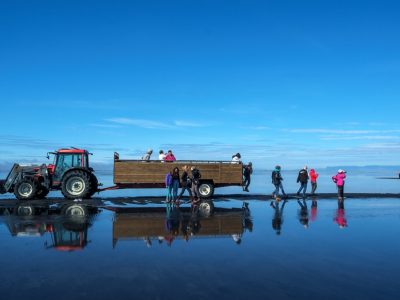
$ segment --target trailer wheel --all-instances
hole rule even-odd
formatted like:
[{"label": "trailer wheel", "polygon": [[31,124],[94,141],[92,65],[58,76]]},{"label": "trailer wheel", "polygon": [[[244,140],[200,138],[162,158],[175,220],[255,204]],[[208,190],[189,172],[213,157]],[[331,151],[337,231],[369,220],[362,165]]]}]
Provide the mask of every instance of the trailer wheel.
[{"label": "trailer wheel", "polygon": [[15,185],[14,189],[14,193],[17,199],[22,200],[30,200],[34,198],[36,194],[37,190],[37,186],[36,185],[32,180],[28,179],[23,179]]},{"label": "trailer wheel", "polygon": [[210,182],[202,182],[199,186],[199,193],[202,198],[209,198],[213,196],[214,192],[214,185]]},{"label": "trailer wheel", "polygon": [[214,205],[212,201],[204,201],[200,203],[199,208],[199,213],[201,217],[210,217],[213,213],[214,209]]},{"label": "trailer wheel", "polygon": [[90,192],[91,188],[90,175],[83,171],[72,171],[65,175],[62,181],[62,187],[61,191],[64,196],[69,199],[76,199],[81,198],[79,199],[87,198]]}]

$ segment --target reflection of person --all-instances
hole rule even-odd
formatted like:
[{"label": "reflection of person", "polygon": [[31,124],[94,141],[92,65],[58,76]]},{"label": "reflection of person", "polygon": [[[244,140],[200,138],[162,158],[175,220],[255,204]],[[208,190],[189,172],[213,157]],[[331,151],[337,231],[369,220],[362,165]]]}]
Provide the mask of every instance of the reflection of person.
[{"label": "reflection of person", "polygon": [[243,190],[247,192],[249,192],[248,188],[251,182],[251,174],[253,173],[252,162],[249,162],[243,169],[243,175],[244,179],[243,184]]},{"label": "reflection of person", "polygon": [[247,231],[252,232],[253,228],[253,223],[250,210],[249,207],[249,203],[245,202],[244,201],[242,206],[243,214],[243,228],[249,230]]},{"label": "reflection of person", "polygon": [[299,172],[297,179],[297,183],[300,183],[300,187],[297,193],[298,197],[303,190],[303,197],[306,197],[307,186],[309,177],[307,169],[307,166],[303,166],[305,167],[301,170]]},{"label": "reflection of person", "polygon": [[283,179],[280,172],[281,172],[281,167],[278,165],[277,165],[272,173],[271,178],[272,176],[272,183],[275,187],[275,189],[272,194],[273,197],[275,197],[279,196],[279,190],[281,190],[284,198],[285,197],[286,198],[287,196],[283,188],[283,187],[282,183]]},{"label": "reflection of person", "polygon": [[337,208],[336,214],[334,218],[335,223],[336,223],[340,226],[338,227],[342,229],[346,227],[347,227],[347,220],[345,216],[344,201],[343,199],[339,199],[338,202],[338,210]]},{"label": "reflection of person", "polygon": [[236,244],[239,245],[241,242],[241,234],[232,234],[232,237]]},{"label": "reflection of person", "polygon": [[337,174],[336,175],[332,177],[333,182],[336,184],[338,192],[338,197],[339,199],[343,199],[344,197],[344,187],[346,175],[346,171],[339,169]]},{"label": "reflection of person", "polygon": [[175,238],[179,233],[179,228],[181,220],[181,214],[178,206],[171,204],[167,204],[166,207],[166,221],[165,228],[168,233],[167,237],[166,235],[163,240],[165,240],[168,246],[171,246]]},{"label": "reflection of person", "polygon": [[152,245],[152,243],[149,237],[147,236],[143,238],[145,243],[148,248],[150,248]]},{"label": "reflection of person", "polygon": [[315,197],[312,199],[311,210],[311,218],[310,216],[311,221],[315,221],[317,217],[317,200]]},{"label": "reflection of person", "polygon": [[199,219],[199,207],[197,204],[193,203],[192,202],[191,211],[191,215],[190,220],[187,226],[187,234],[193,235],[192,236],[197,234],[199,231],[201,227],[201,225]]},{"label": "reflection of person", "polygon": [[297,201],[300,206],[299,214],[298,215],[300,223],[307,229],[309,227],[309,223],[308,210],[307,204],[305,200],[300,201],[299,199],[298,201]]},{"label": "reflection of person", "polygon": [[150,158],[153,152],[153,151],[152,149],[148,149],[146,153],[142,158],[142,160],[146,161],[150,161]]},{"label": "reflection of person", "polygon": [[279,203],[279,201],[275,201],[275,204],[272,200],[270,204],[270,205],[275,211],[272,222],[272,227],[276,232],[277,235],[280,235],[283,222],[283,211],[286,203],[287,203],[286,199],[282,204],[280,208]]}]

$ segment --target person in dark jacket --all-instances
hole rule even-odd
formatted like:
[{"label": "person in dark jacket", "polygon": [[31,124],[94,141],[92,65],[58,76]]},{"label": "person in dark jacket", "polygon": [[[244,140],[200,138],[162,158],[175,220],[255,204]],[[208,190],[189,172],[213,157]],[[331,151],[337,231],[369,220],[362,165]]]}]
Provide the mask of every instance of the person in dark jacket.
[{"label": "person in dark jacket", "polygon": [[272,194],[273,197],[279,196],[279,190],[281,190],[283,195],[283,197],[287,197],[287,196],[283,188],[283,187],[282,183],[283,179],[280,172],[281,172],[281,167],[278,165],[277,165],[272,173],[272,183],[275,187],[275,189]]},{"label": "person in dark jacket", "polygon": [[200,200],[200,195],[199,190],[201,175],[200,171],[194,166],[192,166],[191,169],[192,176],[191,179],[192,187],[191,185],[193,199],[191,200],[195,203],[199,202]]},{"label": "person in dark jacket", "polygon": [[191,199],[192,199],[191,184],[191,180],[188,175],[189,167],[185,165],[182,169],[183,171],[182,175],[181,176],[181,191],[177,199],[177,203],[179,203],[180,200],[186,190],[188,191],[190,198]]},{"label": "person in dark jacket", "polygon": [[244,179],[243,184],[243,191],[249,192],[248,188],[251,182],[251,174],[253,173],[252,162],[249,162],[243,169],[243,175]]},{"label": "person in dark jacket", "polygon": [[300,196],[300,192],[302,191],[303,193],[303,197],[306,197],[306,194],[309,177],[307,169],[307,166],[304,166],[304,168],[300,170],[297,179],[297,183],[300,183],[300,187],[297,193],[298,196]]}]

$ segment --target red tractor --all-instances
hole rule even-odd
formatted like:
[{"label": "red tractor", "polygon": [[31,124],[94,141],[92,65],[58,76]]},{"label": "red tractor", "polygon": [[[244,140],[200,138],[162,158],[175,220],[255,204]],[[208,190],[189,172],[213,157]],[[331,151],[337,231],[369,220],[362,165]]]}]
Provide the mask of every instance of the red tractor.
[{"label": "red tractor", "polygon": [[69,199],[78,199],[89,198],[97,192],[98,188],[98,182],[93,169],[89,167],[89,157],[90,153],[86,150],[74,148],[68,149],[60,149],[54,152],[49,152],[47,156],[54,155],[54,164],[32,165],[26,166],[15,164],[6,179],[0,182],[0,193],[13,192],[19,200],[42,199],[52,190],[60,190],[64,196]]}]

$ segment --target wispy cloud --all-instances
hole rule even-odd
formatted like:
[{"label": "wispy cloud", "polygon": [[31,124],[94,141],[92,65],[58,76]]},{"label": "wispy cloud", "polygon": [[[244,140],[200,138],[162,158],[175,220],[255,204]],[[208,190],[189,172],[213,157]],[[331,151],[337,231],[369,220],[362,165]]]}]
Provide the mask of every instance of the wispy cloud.
[{"label": "wispy cloud", "polygon": [[240,128],[251,130],[258,131],[262,131],[271,129],[270,127],[264,126],[244,126]]},{"label": "wispy cloud", "polygon": [[340,140],[350,140],[348,141],[355,140],[396,140],[400,139],[400,136],[396,136],[390,135],[392,136],[384,135],[354,135],[356,136],[350,135],[344,135],[340,136],[336,135],[333,135],[329,136],[321,136],[320,139],[323,140],[329,141]]},{"label": "wispy cloud", "polygon": [[124,125],[128,125],[135,126],[143,128],[152,129],[170,129],[176,127],[173,125],[169,124],[151,120],[140,119],[122,118],[110,118],[112,119],[107,119],[106,121],[117,124]]},{"label": "wispy cloud", "polygon": [[105,128],[120,128],[124,127],[122,125],[110,124],[90,124],[88,125],[92,127]]},{"label": "wispy cloud", "polygon": [[356,134],[379,134],[396,133],[400,133],[400,129],[386,130],[351,130],[331,129],[311,128],[307,128],[309,129],[284,129],[282,130],[287,132],[294,133],[310,133],[331,134],[349,134],[347,135]]},{"label": "wispy cloud", "polygon": [[176,120],[175,122],[174,120],[174,124],[178,127],[205,127],[209,125],[193,122],[180,120]]}]

